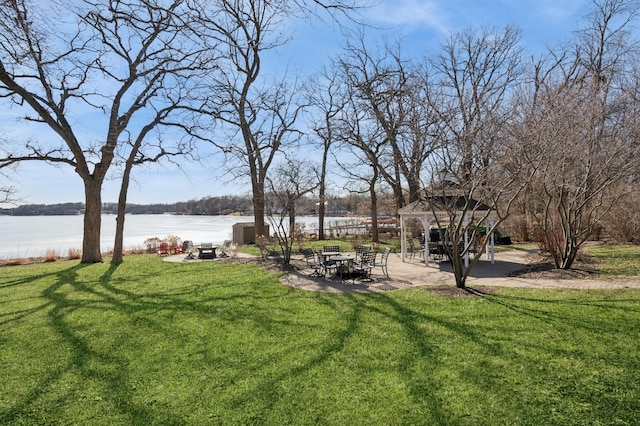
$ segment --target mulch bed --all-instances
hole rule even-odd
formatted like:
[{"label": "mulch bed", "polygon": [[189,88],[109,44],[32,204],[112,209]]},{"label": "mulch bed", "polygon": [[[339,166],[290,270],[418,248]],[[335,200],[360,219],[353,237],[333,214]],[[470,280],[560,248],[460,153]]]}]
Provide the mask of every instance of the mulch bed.
[{"label": "mulch bed", "polygon": [[264,259],[260,257],[228,257],[226,258],[217,258],[216,261],[221,262],[241,264],[249,264],[260,267],[269,271],[276,272],[288,272],[294,270],[303,269],[307,265],[302,262],[292,259],[289,265],[285,265],[279,258],[270,258]]},{"label": "mulch bed", "polygon": [[556,269],[551,256],[547,255],[535,254],[526,255],[527,266],[520,270],[510,273],[509,276],[522,278],[541,279],[589,279],[594,278],[598,268],[598,261],[591,256],[583,255],[579,259],[574,262],[571,269]]}]

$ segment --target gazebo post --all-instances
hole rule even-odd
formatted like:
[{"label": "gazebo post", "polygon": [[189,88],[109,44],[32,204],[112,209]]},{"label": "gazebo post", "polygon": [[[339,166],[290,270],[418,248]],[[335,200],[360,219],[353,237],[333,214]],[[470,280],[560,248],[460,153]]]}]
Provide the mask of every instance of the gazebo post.
[{"label": "gazebo post", "polygon": [[430,239],[430,234],[429,225],[431,220],[426,218],[427,217],[423,217],[422,220],[423,227],[424,231],[424,246],[423,259],[425,266],[429,266],[429,250],[428,250]]},{"label": "gazebo post", "polygon": [[400,215],[401,245],[401,261],[405,263],[406,243],[406,235],[405,224],[405,220],[403,215]]}]

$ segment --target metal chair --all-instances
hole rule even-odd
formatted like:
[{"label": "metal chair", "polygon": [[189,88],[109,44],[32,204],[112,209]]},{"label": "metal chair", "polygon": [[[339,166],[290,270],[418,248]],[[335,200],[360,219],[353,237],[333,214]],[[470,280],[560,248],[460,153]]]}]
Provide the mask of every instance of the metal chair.
[{"label": "metal chair", "polygon": [[416,248],[415,241],[413,238],[409,238],[408,240],[409,246],[409,256],[407,256],[411,259],[413,259],[415,254]]},{"label": "metal chair", "polygon": [[334,270],[336,274],[338,266],[335,261],[331,260],[325,253],[339,253],[340,250],[339,246],[324,246],[322,254],[322,262],[324,273],[324,275]]},{"label": "metal chair", "polygon": [[368,253],[371,251],[371,246],[360,245],[356,247],[354,264],[355,263],[359,263],[361,258],[362,258],[363,254]]},{"label": "metal chair", "polygon": [[193,254],[193,250],[194,246],[192,241],[188,240],[187,240],[183,242],[183,252],[187,253],[187,255],[184,259],[195,259],[194,255]]},{"label": "metal chair", "polygon": [[432,260],[442,261],[443,258],[446,253],[443,245],[439,242],[430,242],[428,243],[429,255],[434,259]]},{"label": "metal chair", "polygon": [[376,252],[368,252],[362,253],[360,261],[354,268],[356,272],[360,274],[362,282],[370,282],[374,280],[371,277],[371,272],[375,265]]},{"label": "metal chair", "polygon": [[309,248],[302,250],[307,266],[313,268],[314,272],[309,275],[315,277],[322,277],[325,275],[320,272],[323,267],[322,263],[318,259],[315,252]]},{"label": "metal chair", "polygon": [[231,252],[232,245],[232,241],[230,240],[225,240],[221,248],[221,252],[219,257],[227,257],[231,256],[230,252]]},{"label": "metal chair", "polygon": [[391,251],[389,247],[385,248],[382,254],[380,262],[375,262],[374,264],[374,268],[376,267],[380,267],[383,273],[386,277],[389,277],[388,272],[387,264],[389,255]]},{"label": "metal chair", "polygon": [[323,248],[323,252],[338,253],[340,252],[340,250],[339,246],[324,246]]}]

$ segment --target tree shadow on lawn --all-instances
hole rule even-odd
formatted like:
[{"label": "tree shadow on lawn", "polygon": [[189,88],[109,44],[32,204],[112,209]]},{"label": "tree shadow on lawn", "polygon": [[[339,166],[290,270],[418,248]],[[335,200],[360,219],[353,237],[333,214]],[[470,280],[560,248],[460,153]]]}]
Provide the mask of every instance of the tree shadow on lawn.
[{"label": "tree shadow on lawn", "polygon": [[[69,352],[67,360],[49,365],[50,373],[39,379],[20,399],[0,412],[0,422],[8,424],[29,419],[40,421],[52,421],[65,412],[55,413],[77,402],[81,393],[90,391],[67,386],[70,375],[78,381],[97,384],[102,402],[92,403],[99,416],[101,403],[111,405],[116,411],[109,414],[135,424],[162,423],[181,424],[185,419],[147,403],[135,389],[133,373],[127,367],[129,360],[122,356],[115,345],[111,350],[100,349],[101,345],[93,337],[90,323],[78,323],[77,315],[91,313],[99,321],[108,313],[115,310],[141,319],[145,327],[153,328],[160,334],[171,336],[173,331],[171,325],[153,315],[159,312],[190,313],[216,316],[223,314],[225,321],[251,320],[256,328],[269,328],[268,322],[280,321],[293,328],[303,325],[296,323],[303,312],[292,312],[289,320],[273,320],[273,314],[259,309],[262,298],[301,297],[299,292],[281,287],[274,282],[273,287],[278,292],[239,292],[184,301],[183,296],[191,295],[204,284],[187,285],[174,291],[146,291],[134,292],[122,285],[123,281],[115,275],[119,266],[112,265],[95,281],[90,282],[78,276],[91,265],[79,264],[56,273],[55,283],[44,290],[42,295],[47,302],[39,308],[47,312],[47,323]],[[313,294],[307,298],[329,308],[336,320],[328,322],[328,334],[318,333],[316,342],[307,342],[315,349],[297,364],[282,364],[275,373],[264,373],[266,365],[257,364],[239,369],[226,385],[251,380],[251,386],[235,397],[230,397],[229,407],[243,407],[255,419],[263,418],[276,405],[284,403],[272,392],[282,380],[295,380],[320,367],[345,350],[345,346],[362,325],[362,314],[364,310],[384,311],[378,306],[381,298],[372,305],[368,301],[348,295],[342,295],[337,299],[329,295]],[[298,356],[299,347],[286,345],[277,358],[284,359]],[[410,334],[416,334],[415,327],[403,317],[411,312],[398,312],[390,316],[404,323]],[[436,419],[449,416],[436,404],[430,410]],[[55,407],[44,408],[47,400],[56,399]],[[39,409],[46,409],[46,414],[33,412]],[[411,357],[407,355],[403,363],[409,363]],[[418,394],[425,396],[426,386]],[[420,352],[430,352],[424,346]],[[217,309],[224,304],[226,309]],[[435,394],[428,399],[434,401]]]},{"label": "tree shadow on lawn", "polygon": [[[107,316],[110,311],[119,311],[134,319],[136,323],[170,337],[174,331],[170,325],[163,321],[164,317],[154,317],[159,312],[186,312],[216,314],[215,305],[225,305],[239,299],[245,300],[247,295],[241,294],[187,300],[186,296],[193,295],[196,288],[204,284],[191,284],[176,290],[148,291],[144,287],[138,294],[119,286],[126,281],[113,277],[120,265],[110,265],[97,281],[85,281],[79,278],[79,272],[93,265],[79,264],[46,276],[55,276],[55,283],[44,290],[41,296],[47,301],[36,308],[10,314],[12,318],[4,322],[14,321],[46,310],[47,324],[70,350],[69,360],[61,364],[50,364],[50,373],[43,377],[15,403],[0,412],[0,423],[7,424],[35,415],[34,409],[41,400],[51,398],[52,388],[56,389],[56,406],[62,407],[78,400],[77,389],[71,387],[61,395],[59,381],[69,374],[100,383],[104,389],[101,398],[117,407],[118,412],[134,424],[163,423],[178,424],[185,420],[165,410],[161,413],[147,404],[135,402],[133,382],[126,367],[129,361],[119,355],[117,350],[98,350],[87,328],[93,328],[92,324],[74,324],[72,317],[77,313],[93,312],[96,317]],[[45,276],[39,276],[16,281],[11,285],[28,285]],[[250,314],[245,310],[229,315],[229,310],[224,310],[230,322],[236,317]],[[146,275],[141,272],[139,277],[143,282]],[[179,275],[185,272],[172,271]]]},{"label": "tree shadow on lawn", "polygon": [[[313,349],[293,364],[280,364],[276,372],[264,373],[268,366],[259,363],[243,367],[219,386],[232,386],[236,383],[251,380],[241,394],[228,397],[230,407],[245,407],[247,419],[264,419],[275,406],[284,403],[275,390],[283,380],[299,380],[344,352],[347,345],[369,322],[369,316],[374,315],[398,325],[408,346],[400,348],[389,366],[402,378],[414,405],[426,405],[419,417],[425,421],[458,423],[461,419],[449,408],[451,404],[440,390],[448,385],[437,373],[437,368],[426,370],[420,366],[422,362],[437,366],[445,356],[439,336],[430,334],[425,330],[435,326],[489,353],[492,359],[508,359],[510,364],[517,364],[526,342],[497,343],[486,338],[486,330],[480,326],[472,326],[455,314],[446,317],[430,314],[429,306],[415,304],[409,298],[381,293],[365,295],[307,293],[277,285],[263,292],[258,288],[246,289],[235,286],[228,291],[211,295],[202,286],[221,286],[221,281],[189,283],[190,272],[176,268],[167,270],[173,281],[187,283],[175,289],[148,291],[154,283],[144,280],[145,274],[140,271],[140,281],[145,284],[134,292],[128,284],[116,275],[119,266],[112,265],[99,277],[97,283],[83,281],[78,275],[87,265],[80,264],[58,272],[56,282],[42,293],[46,301],[39,309],[47,309],[50,326],[71,349],[70,360],[58,366],[52,364],[50,373],[13,405],[0,412],[0,423],[10,423],[28,418],[39,400],[48,398],[51,392],[68,372],[101,384],[102,396],[116,408],[118,414],[132,423],[182,423],[185,419],[167,409],[151,405],[135,391],[135,379],[127,366],[129,361],[116,350],[102,351],[96,348],[84,325],[74,324],[71,317],[76,311],[91,310],[97,314],[117,310],[142,321],[144,325],[166,336],[178,336],[165,316],[153,317],[157,313],[190,313],[215,317],[228,322],[249,320],[257,330],[282,327],[298,328],[303,312],[278,312],[279,318],[274,318],[276,313],[261,309],[261,299],[288,298],[304,298],[328,309],[333,314],[327,318],[324,333],[316,332],[317,341],[308,343]],[[570,314],[572,309],[548,310],[537,305],[581,305],[580,300],[558,301],[490,294],[484,299],[518,315],[526,315],[546,323],[550,327],[576,327],[597,334],[608,330],[595,319],[586,322],[584,316]],[[503,385],[498,377],[481,377],[482,367],[473,373],[466,375],[465,380],[477,388]],[[299,356],[299,346],[287,345],[275,357],[281,360]],[[56,394],[56,400],[61,406],[78,398],[74,389],[69,389],[61,396]],[[606,309],[610,301],[604,300],[599,308]],[[514,397],[512,403],[516,405],[524,401]],[[401,414],[402,407],[389,407]]]}]

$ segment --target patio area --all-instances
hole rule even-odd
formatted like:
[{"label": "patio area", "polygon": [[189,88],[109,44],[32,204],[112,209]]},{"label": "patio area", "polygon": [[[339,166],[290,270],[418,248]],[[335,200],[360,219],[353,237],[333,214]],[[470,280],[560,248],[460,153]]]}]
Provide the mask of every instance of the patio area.
[{"label": "patio area", "polygon": [[[310,276],[312,269],[296,270],[282,276],[279,280],[285,285],[307,291],[335,293],[373,293],[421,287],[440,287],[444,286],[455,287],[455,280],[449,262],[431,262],[427,267],[419,257],[402,261],[400,253],[391,253],[388,259],[389,277],[384,276],[378,267],[373,272],[371,282],[329,280]],[[499,287],[557,289],[617,289],[640,288],[640,280],[630,279],[548,279],[514,277],[509,275],[514,272],[525,268],[528,251],[520,250],[510,250],[495,253],[495,264],[483,257],[472,271],[466,282],[466,287]],[[185,260],[185,255],[175,255],[163,258],[164,261],[184,263],[203,262],[202,260]],[[254,256],[238,253],[238,257],[249,259]]]},{"label": "patio area", "polygon": [[[388,260],[389,277],[385,277],[377,268],[372,275],[373,282],[365,283],[347,281],[343,282],[326,280],[309,276],[311,269],[293,272],[279,278],[283,284],[303,290],[336,293],[372,293],[421,287],[455,287],[455,279],[449,262],[431,262],[427,267],[419,257],[401,260],[401,253],[391,253]],[[640,280],[634,279],[553,279],[527,278],[510,276],[511,273],[524,269],[527,264],[526,257],[530,252],[521,249],[495,253],[495,264],[483,257],[472,271],[466,282],[467,288],[492,287],[531,288],[546,289],[605,290],[640,289]]]},{"label": "patio area", "polygon": [[[292,272],[279,279],[286,285],[308,291],[362,293],[368,293],[403,289],[424,286],[456,286],[450,262],[431,262],[427,267],[420,257],[402,260],[401,253],[391,253],[388,259],[388,265],[389,277],[384,276],[379,269],[375,269],[372,275],[373,281],[366,283],[348,280],[343,282],[309,276],[313,270],[309,269]],[[493,265],[490,260],[481,259],[467,280],[467,286],[482,285],[504,285],[515,280],[507,274],[524,268],[526,264],[525,257],[528,252],[515,250],[507,252],[496,254],[496,261]]]}]

